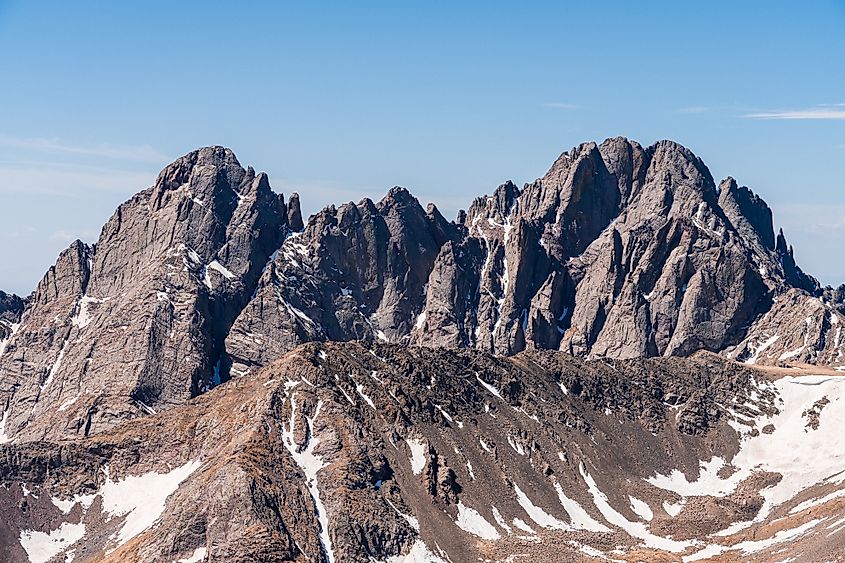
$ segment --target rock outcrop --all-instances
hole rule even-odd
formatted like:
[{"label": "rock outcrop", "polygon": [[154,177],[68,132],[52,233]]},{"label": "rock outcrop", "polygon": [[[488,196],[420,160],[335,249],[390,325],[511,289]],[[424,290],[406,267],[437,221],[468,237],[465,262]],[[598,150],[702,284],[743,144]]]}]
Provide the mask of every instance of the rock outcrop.
[{"label": "rock outcrop", "polygon": [[265,174],[242,168],[231,151],[216,146],[192,152],[164,169],[153,186],[122,204],[104,227],[95,246],[76,241],[59,258],[38,285],[0,359],[0,404],[4,404],[5,434],[22,440],[61,435],[83,436],[106,429],[129,417],[182,403],[218,382],[224,338],[238,313],[251,296],[266,263],[288,232],[287,215],[297,216],[298,205],[287,209],[282,198],[271,191]]},{"label": "rock outcrop", "polygon": [[772,308],[753,324],[745,339],[734,348],[727,350],[726,355],[751,364],[758,363],[774,365],[786,362],[834,366],[845,372],[845,337],[845,312],[837,302],[820,297],[813,297],[799,289],[792,289],[776,298]]},{"label": "rock outcrop", "polygon": [[15,325],[17,325],[23,312],[25,305],[25,300],[16,295],[6,293],[0,290],[0,341],[7,340],[11,334]]},{"label": "rock outcrop", "polygon": [[226,351],[233,361],[232,374],[242,374],[253,366],[265,365],[300,343],[315,340],[341,341],[356,340],[370,341],[379,340],[401,341],[407,337],[415,323],[425,299],[426,285],[440,247],[457,236],[458,229],[444,219],[434,205],[426,211],[406,189],[396,187],[377,204],[366,198],[357,204],[349,203],[338,208],[329,207],[311,217],[302,234],[289,237],[264,272],[252,299],[239,316],[226,339]]}]

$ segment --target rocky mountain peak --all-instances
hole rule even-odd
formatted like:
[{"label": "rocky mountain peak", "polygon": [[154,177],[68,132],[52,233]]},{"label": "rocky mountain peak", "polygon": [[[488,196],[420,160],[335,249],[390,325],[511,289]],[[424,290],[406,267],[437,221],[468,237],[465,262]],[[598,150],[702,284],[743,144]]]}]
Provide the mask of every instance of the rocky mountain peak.
[{"label": "rocky mountain peak", "polygon": [[288,226],[292,231],[297,232],[302,231],[304,227],[303,219],[300,204],[300,197],[298,193],[292,192],[289,198],[287,209],[287,220]]},{"label": "rocky mountain peak", "polygon": [[407,188],[400,186],[394,186],[388,190],[387,194],[381,199],[377,207],[383,210],[388,207],[395,206],[410,206],[419,205],[418,201],[410,192]]},{"label": "rocky mountain peak", "polygon": [[752,240],[756,239],[765,249],[775,250],[775,238],[773,225],[772,212],[768,205],[758,196],[748,188],[744,186],[739,186],[734,178],[728,177],[719,184],[719,205],[733,224],[747,239]]},{"label": "rocky mountain peak", "polygon": [[787,241],[782,228],[778,232],[775,244],[775,252],[783,271],[786,280],[789,285],[800,288],[810,293],[815,294],[819,291],[819,284],[816,279],[804,273],[795,261],[793,247]]},{"label": "rocky mountain peak", "polygon": [[172,197],[180,199],[185,192],[195,201],[207,201],[222,204],[223,208],[231,207],[232,199],[237,193],[236,189],[243,184],[249,184],[254,178],[254,170],[251,175],[242,167],[231,150],[218,146],[213,146],[195,150],[178,159],[169,165],[159,174],[150,198],[150,205],[154,211],[167,205]]},{"label": "rocky mountain peak", "polygon": [[[425,210],[405,188],[392,188],[377,205],[368,200],[322,211],[276,261],[268,302],[280,301],[305,314],[272,321],[285,333],[256,320],[269,305],[263,300],[243,316],[245,334],[260,334],[262,341],[288,342],[270,355],[306,340],[376,338],[427,345],[467,346],[509,355],[527,348],[559,348],[579,355],[623,357],[689,354],[699,349],[719,351],[741,340],[746,326],[770,307],[772,297],[797,285],[813,293],[814,283],[793,265],[787,248],[780,257],[773,238],[770,209],[752,192],[729,178],[718,190],[706,165],[688,149],[673,141],[660,141],[647,148],[619,136],[599,143],[584,143],[562,154],[543,177],[521,189],[512,182],[501,183],[490,195],[476,198],[454,224],[443,219],[433,206]],[[242,368],[266,363],[268,355],[244,337],[230,337],[227,345],[242,362]],[[334,287],[330,290],[297,289],[304,275],[310,287]]]},{"label": "rocky mountain peak", "polygon": [[[708,557],[823,560],[841,551],[841,526],[842,463],[825,449],[842,450],[837,431],[845,403],[835,370],[845,371],[845,287],[823,289],[800,269],[782,231],[775,237],[771,211],[762,199],[730,177],[717,187],[702,160],[679,144],[664,140],[648,147],[618,136],[563,152],[544,176],[522,187],[506,181],[450,223],[433,203],[424,207],[406,188],[394,187],[380,200],[328,206],[303,222],[298,194],[274,194],[267,175],[242,166],[223,146],[198,149],[168,165],[153,185],[119,206],[94,244],[71,243],[26,300],[0,293],[0,559],[12,561],[393,560],[426,561],[505,560],[519,552],[536,561],[618,558],[655,561],[697,560]],[[792,545],[793,531],[816,527],[809,552]],[[812,460],[795,471],[796,455]]]},{"label": "rocky mountain peak", "polygon": [[[20,330],[7,342],[0,366],[0,402],[9,404],[6,432],[20,438],[50,435],[86,435],[107,429],[123,419],[181,403],[225,378],[225,363],[221,361],[223,342],[232,322],[249,299],[268,260],[288,233],[287,218],[289,210],[295,217],[298,207],[285,208],[283,199],[272,192],[266,174],[243,169],[230,149],[207,147],[189,153],[166,167],[153,185],[119,206],[92,247],[78,241],[62,253],[41,281],[22,319]],[[60,412],[62,419],[47,424],[42,412]]]},{"label": "rocky mountain peak", "polygon": [[61,252],[54,265],[49,268],[47,272],[38,284],[33,295],[32,306],[36,308],[57,299],[70,297],[74,298],[85,291],[88,285],[92,266],[91,262],[94,252],[94,247],[88,245],[77,239],[65,250]]}]

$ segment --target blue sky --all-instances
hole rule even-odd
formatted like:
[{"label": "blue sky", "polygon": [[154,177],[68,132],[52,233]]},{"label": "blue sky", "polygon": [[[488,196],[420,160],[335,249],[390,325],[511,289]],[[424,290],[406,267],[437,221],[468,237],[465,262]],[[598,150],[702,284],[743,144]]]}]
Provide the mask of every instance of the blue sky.
[{"label": "blue sky", "polygon": [[394,185],[408,186],[423,202],[434,201],[448,216],[508,178],[520,184],[542,175],[559,153],[583,141],[623,135],[646,144],[668,137],[688,146],[706,161],[717,180],[729,174],[767,199],[794,246],[799,263],[825,283],[845,283],[845,179],[845,2],[529,2],[356,2],[178,3],[0,2],[0,288],[26,294],[73,237],[93,242],[114,208],[131,194],[150,185],[164,164],[198,146],[221,144],[233,148],[243,164],[267,171],[277,192],[300,191],[308,213],[328,203],[379,197]]}]

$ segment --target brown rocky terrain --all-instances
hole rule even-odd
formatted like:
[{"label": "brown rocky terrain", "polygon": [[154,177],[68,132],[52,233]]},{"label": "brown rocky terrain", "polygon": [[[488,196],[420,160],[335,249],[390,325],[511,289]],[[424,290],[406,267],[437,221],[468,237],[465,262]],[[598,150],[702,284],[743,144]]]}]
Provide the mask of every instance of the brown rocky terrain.
[{"label": "brown rocky terrain", "polygon": [[[131,421],[86,439],[55,442],[38,441],[0,446],[0,505],[3,560],[144,561],[466,561],[481,559],[547,561],[681,561],[706,560],[709,553],[729,561],[823,560],[842,549],[841,505],[844,491],[837,472],[807,483],[782,503],[769,506],[766,490],[777,489],[782,477],[767,465],[748,471],[741,460],[766,421],[775,421],[774,447],[790,447],[777,432],[787,430],[786,411],[794,409],[791,397],[773,382],[784,374],[755,371],[710,354],[679,358],[586,362],[559,352],[529,351],[507,359],[479,352],[397,346],[326,343],[301,346],[264,369],[229,382],[166,412]],[[829,437],[842,407],[840,377],[825,393],[835,406],[822,409],[817,428],[806,431]]]}]

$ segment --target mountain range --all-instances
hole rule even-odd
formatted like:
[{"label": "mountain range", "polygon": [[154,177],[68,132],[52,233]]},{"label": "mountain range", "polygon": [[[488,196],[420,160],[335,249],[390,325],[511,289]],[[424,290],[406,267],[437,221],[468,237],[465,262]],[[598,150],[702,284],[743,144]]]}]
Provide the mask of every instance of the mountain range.
[{"label": "mountain range", "polygon": [[230,149],[206,146],[167,165],[153,185],[119,206],[94,244],[71,243],[27,298],[0,293],[0,557],[5,561],[391,561],[785,561],[825,561],[845,550],[845,467],[838,429],[845,392],[845,287],[824,287],[799,267],[783,232],[775,232],[772,211],[759,196],[730,177],[717,184],[700,158],[671,140],[645,147],[622,137],[580,145],[560,155],[545,175],[521,188],[507,181],[448,221],[433,203],[424,208],[406,188],[394,187],[381,199],[326,207],[304,221],[298,196],[273,193],[267,175],[242,166]]}]

